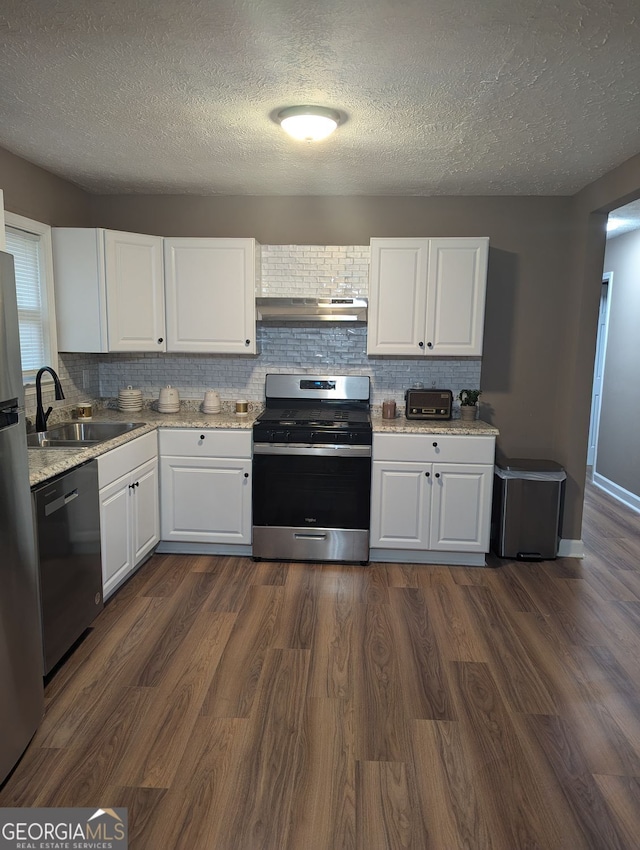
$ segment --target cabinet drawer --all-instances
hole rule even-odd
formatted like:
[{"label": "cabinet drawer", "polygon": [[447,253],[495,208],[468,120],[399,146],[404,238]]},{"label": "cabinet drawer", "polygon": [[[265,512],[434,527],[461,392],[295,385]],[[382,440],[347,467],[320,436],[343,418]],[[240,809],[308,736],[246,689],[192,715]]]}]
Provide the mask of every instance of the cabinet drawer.
[{"label": "cabinet drawer", "polygon": [[373,461],[441,462],[468,463],[494,463],[495,436],[472,436],[409,434],[373,434]]},{"label": "cabinet drawer", "polygon": [[103,455],[98,457],[98,471],[99,489],[103,488],[147,461],[157,457],[157,432],[153,431],[130,441],[121,446],[110,451]]},{"label": "cabinet drawer", "polygon": [[196,429],[161,429],[159,433],[159,450],[161,456],[196,457],[251,458],[252,432],[248,430]]}]

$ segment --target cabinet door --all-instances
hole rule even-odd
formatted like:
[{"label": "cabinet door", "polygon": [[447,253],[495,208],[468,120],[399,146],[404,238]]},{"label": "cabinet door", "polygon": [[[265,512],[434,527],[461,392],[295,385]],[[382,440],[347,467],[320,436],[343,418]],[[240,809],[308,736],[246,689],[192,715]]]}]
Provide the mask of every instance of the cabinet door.
[{"label": "cabinet door", "polygon": [[165,241],[166,294],[168,351],[230,353],[256,353],[255,302],[256,272],[256,244],[254,239],[208,239],[172,238]]},{"label": "cabinet door", "polygon": [[161,536],[163,540],[242,544],[251,543],[251,460],[177,457],[161,457],[161,483],[162,493],[161,516]]},{"label": "cabinet door", "polygon": [[429,239],[371,239],[370,288],[367,339],[367,354],[416,355],[425,353],[425,322],[427,270],[429,251]]},{"label": "cabinet door", "polygon": [[427,353],[443,356],[478,356],[482,354],[488,249],[488,238],[445,238],[430,240],[426,312],[426,345]]},{"label": "cabinet door", "polygon": [[467,552],[487,552],[489,548],[490,518],[493,480],[493,466],[481,464],[434,464],[430,538],[429,548],[433,550]]},{"label": "cabinet door", "polygon": [[60,351],[71,352],[108,352],[106,290],[104,260],[104,240],[103,231],[95,228],[64,228],[54,227],[51,232],[55,282],[55,302],[58,346]]},{"label": "cabinet door", "polygon": [[133,568],[131,544],[131,502],[133,498],[133,491],[130,487],[130,477],[126,476],[115,481],[100,491],[101,555],[102,559],[103,593],[105,599]]},{"label": "cabinet door", "polygon": [[158,467],[157,460],[153,459],[134,471],[131,476],[131,482],[134,486],[134,497],[132,501],[133,515],[132,519],[133,561],[135,567],[153,548],[159,540],[159,510]]},{"label": "cabinet door", "polygon": [[108,345],[110,351],[165,351],[164,295],[162,237],[111,231],[106,230],[104,234],[105,268],[107,303]]},{"label": "cabinet door", "polygon": [[371,547],[389,548],[428,549],[429,520],[431,496],[431,465],[402,463],[373,462],[372,467],[371,525],[370,540]]}]

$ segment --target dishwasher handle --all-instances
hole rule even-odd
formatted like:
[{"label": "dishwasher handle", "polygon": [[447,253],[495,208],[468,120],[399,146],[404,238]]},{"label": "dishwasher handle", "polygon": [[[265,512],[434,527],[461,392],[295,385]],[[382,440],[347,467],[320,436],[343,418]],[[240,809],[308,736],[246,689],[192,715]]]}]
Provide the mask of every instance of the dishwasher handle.
[{"label": "dishwasher handle", "polygon": [[76,488],[65,494],[64,494],[45,505],[45,516],[49,516],[59,510],[63,508],[72,501],[79,497],[78,488]]}]

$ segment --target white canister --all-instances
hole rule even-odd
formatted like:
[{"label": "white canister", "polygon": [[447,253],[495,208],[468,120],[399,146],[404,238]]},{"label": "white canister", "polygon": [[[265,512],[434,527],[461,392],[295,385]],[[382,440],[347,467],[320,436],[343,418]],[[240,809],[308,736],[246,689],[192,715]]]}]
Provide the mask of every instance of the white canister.
[{"label": "white canister", "polygon": [[204,407],[209,409],[220,408],[220,397],[218,392],[214,390],[207,390],[204,394],[204,398],[203,403]]}]

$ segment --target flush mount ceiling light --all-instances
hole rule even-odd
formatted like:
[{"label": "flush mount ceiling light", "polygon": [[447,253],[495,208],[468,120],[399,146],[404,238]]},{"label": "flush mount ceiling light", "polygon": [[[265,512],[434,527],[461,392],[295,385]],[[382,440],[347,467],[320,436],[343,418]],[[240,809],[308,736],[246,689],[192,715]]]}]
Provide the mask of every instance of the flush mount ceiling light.
[{"label": "flush mount ceiling light", "polygon": [[277,119],[285,131],[294,138],[301,141],[319,141],[329,136],[337,127],[340,122],[340,115],[336,110],[315,106],[294,106],[282,110],[277,114]]}]

